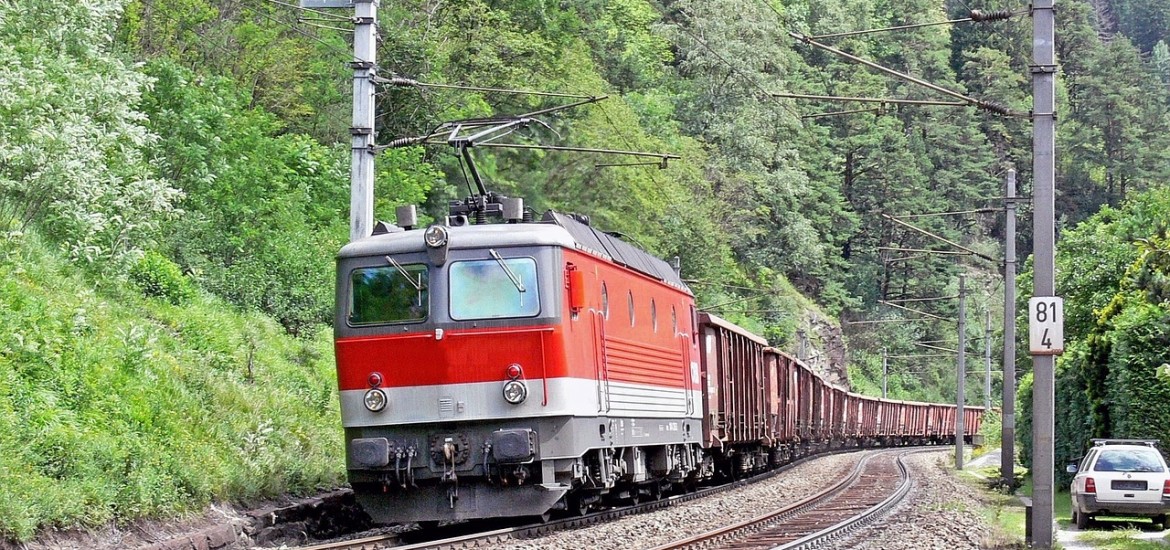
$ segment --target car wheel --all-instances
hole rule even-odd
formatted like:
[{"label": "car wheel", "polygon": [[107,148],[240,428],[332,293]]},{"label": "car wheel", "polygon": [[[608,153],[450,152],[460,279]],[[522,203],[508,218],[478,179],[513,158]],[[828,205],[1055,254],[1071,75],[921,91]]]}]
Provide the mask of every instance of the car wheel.
[{"label": "car wheel", "polygon": [[1167,524],[1167,514],[1161,514],[1152,518],[1153,523],[1160,524],[1161,529],[1166,530],[1164,529],[1170,528],[1170,525]]},{"label": "car wheel", "polygon": [[1073,512],[1076,525],[1079,530],[1083,530],[1087,528],[1089,524],[1089,518],[1088,514],[1078,512],[1077,510]]}]

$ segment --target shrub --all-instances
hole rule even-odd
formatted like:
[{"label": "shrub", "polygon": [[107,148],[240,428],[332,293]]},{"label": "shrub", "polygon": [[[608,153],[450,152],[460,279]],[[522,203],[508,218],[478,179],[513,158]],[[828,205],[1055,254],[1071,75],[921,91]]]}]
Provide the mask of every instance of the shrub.
[{"label": "shrub", "polygon": [[138,285],[147,296],[162,298],[174,305],[182,305],[194,296],[196,291],[194,285],[183,275],[179,266],[173,261],[154,251],[148,251],[131,269],[130,277],[131,281]]}]

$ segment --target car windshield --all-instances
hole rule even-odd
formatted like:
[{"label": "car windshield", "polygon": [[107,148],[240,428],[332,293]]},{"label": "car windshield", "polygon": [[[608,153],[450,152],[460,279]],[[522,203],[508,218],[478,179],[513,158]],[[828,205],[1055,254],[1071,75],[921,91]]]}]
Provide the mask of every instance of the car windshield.
[{"label": "car windshield", "polygon": [[456,320],[526,317],[533,317],[539,314],[540,309],[535,260],[531,258],[503,258],[494,253],[493,259],[454,262],[449,269],[450,291],[450,316]]},{"label": "car windshield", "polygon": [[1161,472],[1165,471],[1158,452],[1153,449],[1143,449],[1139,450],[1129,449],[1106,449],[1101,452],[1094,467],[1094,471],[1107,472]]}]

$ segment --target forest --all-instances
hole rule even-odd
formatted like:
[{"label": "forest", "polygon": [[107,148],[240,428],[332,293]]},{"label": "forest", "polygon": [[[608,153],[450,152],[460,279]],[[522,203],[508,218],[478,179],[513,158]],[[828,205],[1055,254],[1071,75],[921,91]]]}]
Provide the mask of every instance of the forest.
[{"label": "forest", "polygon": [[[97,526],[199,511],[215,500],[239,502],[337,487],[344,476],[331,341],[334,254],[348,239],[352,55],[350,10],[306,10],[282,0],[0,0],[0,451],[0,539],[27,541],[49,529]],[[572,152],[508,149],[474,151],[488,186],[537,208],[581,213],[663,258],[677,257],[701,308],[740,324],[814,363],[844,365],[853,390],[880,396],[883,352],[890,357],[888,388],[892,398],[945,402],[955,399],[954,355],[928,349],[957,347],[958,278],[967,276],[967,364],[978,364],[986,338],[1002,344],[1005,176],[1015,168],[1019,183],[1020,313],[1030,297],[1031,25],[1027,2],[885,0],[380,0],[376,74],[392,81],[377,89],[377,144],[424,134],[446,121],[527,113],[566,104],[571,100],[515,90],[606,97],[602,101],[556,112],[507,139],[513,143],[645,151],[680,156],[662,164]],[[1057,292],[1065,298],[1067,351],[1057,364],[1057,463],[1080,456],[1089,437],[1170,437],[1170,0],[1068,0],[1057,3]],[[382,148],[376,157],[375,218],[393,222],[395,206],[416,204],[425,223],[441,217],[467,187],[462,166],[450,147],[416,146]],[[810,35],[835,48],[1011,111],[894,101],[954,101],[791,37]],[[1029,460],[1030,361],[1024,352],[1018,359],[1021,460]],[[997,366],[991,396],[983,395],[982,366],[970,369],[968,404],[998,403],[1004,391]],[[962,256],[907,223],[997,260]],[[868,104],[806,97],[885,98]],[[1026,316],[1016,320],[1026,350]]]}]

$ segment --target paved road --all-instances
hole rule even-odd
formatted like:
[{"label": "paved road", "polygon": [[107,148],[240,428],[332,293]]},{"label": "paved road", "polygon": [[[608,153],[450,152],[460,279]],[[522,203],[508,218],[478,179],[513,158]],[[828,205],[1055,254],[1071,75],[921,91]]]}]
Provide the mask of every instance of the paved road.
[{"label": "paved road", "polygon": [[1001,448],[996,448],[990,450],[986,453],[976,458],[971,460],[965,465],[965,469],[980,469],[988,467],[1000,467],[1002,463],[1001,458]]}]

